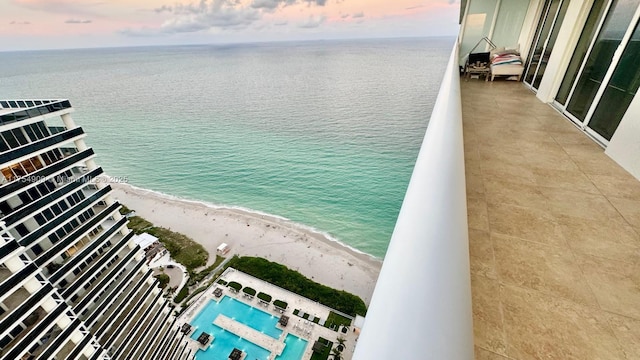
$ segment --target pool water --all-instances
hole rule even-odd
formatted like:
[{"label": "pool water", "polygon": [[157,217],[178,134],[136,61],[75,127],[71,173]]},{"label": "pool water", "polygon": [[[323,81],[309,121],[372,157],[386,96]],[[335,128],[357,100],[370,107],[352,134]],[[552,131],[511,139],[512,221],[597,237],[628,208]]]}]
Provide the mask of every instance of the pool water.
[{"label": "pool water", "polygon": [[[211,300],[190,323],[196,328],[191,337],[196,340],[203,331],[214,336],[214,340],[207,351],[197,351],[196,360],[227,360],[233,348],[237,348],[247,353],[246,359],[266,360],[271,353],[267,350],[213,324],[214,320],[221,314],[274,338],[278,340],[283,331],[275,327],[279,319],[261,310],[248,305],[229,297],[225,296],[218,302]],[[282,358],[287,360],[290,358]]]},{"label": "pool water", "polygon": [[277,356],[275,360],[301,360],[305,350],[308,342],[305,340],[291,334],[288,334],[284,341],[285,347],[281,355]]}]

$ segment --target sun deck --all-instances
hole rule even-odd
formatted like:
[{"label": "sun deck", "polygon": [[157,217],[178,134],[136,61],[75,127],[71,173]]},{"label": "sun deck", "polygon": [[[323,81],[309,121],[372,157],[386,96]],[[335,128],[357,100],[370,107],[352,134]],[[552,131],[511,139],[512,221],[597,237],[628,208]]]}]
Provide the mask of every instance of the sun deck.
[{"label": "sun deck", "polygon": [[[335,330],[330,329],[301,317],[304,313],[318,317],[320,324],[328,318],[330,311],[335,311],[323,305],[288,291],[232,268],[228,268],[219,278],[229,283],[234,281],[257,290],[270,294],[273,298],[285,301],[288,305],[284,311],[274,306],[273,301],[267,306],[256,297],[246,297],[242,291],[235,292],[225,286],[215,284],[201,294],[178,319],[178,323],[190,323],[204,308],[211,301],[220,301],[226,296],[232,298],[278,318],[284,315],[289,317],[287,326],[277,325],[283,331],[278,340],[270,337],[250,327],[221,314],[212,320],[214,324],[269,351],[273,359],[285,350],[285,340],[289,334],[305,340],[310,344],[306,346],[302,359],[307,360],[312,356],[313,350],[311,345],[321,337],[329,340],[338,345],[338,338],[345,338],[344,349],[342,353],[343,359],[351,359],[356,345],[359,332],[355,331],[353,324],[346,333],[342,331],[342,327]],[[194,353],[199,349],[197,341],[190,341],[189,345]],[[222,290],[222,297],[216,297],[214,293],[218,289]]]},{"label": "sun deck", "polygon": [[284,348],[284,343],[260,332],[246,325],[240,323],[222,314],[219,314],[214,321],[214,324],[263,348],[269,350],[272,354],[281,355]]},{"label": "sun deck", "polygon": [[640,183],[605,154],[603,149],[548,105],[542,103],[519,82],[461,81],[470,250],[474,332],[477,359],[640,359]]}]

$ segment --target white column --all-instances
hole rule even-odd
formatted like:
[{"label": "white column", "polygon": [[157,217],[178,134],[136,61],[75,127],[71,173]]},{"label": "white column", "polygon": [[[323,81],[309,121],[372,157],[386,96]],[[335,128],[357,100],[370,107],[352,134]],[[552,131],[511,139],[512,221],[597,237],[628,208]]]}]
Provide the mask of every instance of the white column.
[{"label": "white column", "polygon": [[609,156],[638,179],[640,179],[640,95],[636,95],[628,108],[610,142],[605,152]]},{"label": "white column", "polygon": [[64,124],[67,129],[72,129],[77,127],[77,124],[76,126],[75,122],[71,116],[70,113],[66,113],[61,115],[61,119],[62,119]]}]

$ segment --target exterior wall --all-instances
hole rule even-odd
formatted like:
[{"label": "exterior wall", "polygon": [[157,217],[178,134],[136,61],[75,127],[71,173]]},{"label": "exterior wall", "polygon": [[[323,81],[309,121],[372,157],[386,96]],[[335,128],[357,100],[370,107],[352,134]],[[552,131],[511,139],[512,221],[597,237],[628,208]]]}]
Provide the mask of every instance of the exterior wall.
[{"label": "exterior wall", "polygon": [[612,138],[605,152],[609,156],[638,179],[640,179],[640,95],[636,95],[632,101],[627,111]]}]

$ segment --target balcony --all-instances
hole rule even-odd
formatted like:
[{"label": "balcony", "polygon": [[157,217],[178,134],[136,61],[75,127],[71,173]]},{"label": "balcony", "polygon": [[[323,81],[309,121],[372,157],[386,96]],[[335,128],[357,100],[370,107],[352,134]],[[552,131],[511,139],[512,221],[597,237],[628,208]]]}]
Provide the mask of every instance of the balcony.
[{"label": "balcony", "polygon": [[488,82],[460,80],[453,52],[398,219],[354,356],[355,360],[378,358],[408,358],[422,353],[429,359],[485,359],[499,360],[558,359],[637,359],[640,354],[640,182],[611,160],[600,146],[547,104],[542,103],[520,83],[507,81]]},{"label": "balcony", "polygon": [[462,95],[469,234],[475,341],[477,353],[487,356],[492,352],[515,360],[536,358],[619,359],[640,358],[640,279],[637,266],[640,256],[640,182],[611,160],[599,146],[548,105],[542,103],[519,83],[470,81],[461,83]]}]

